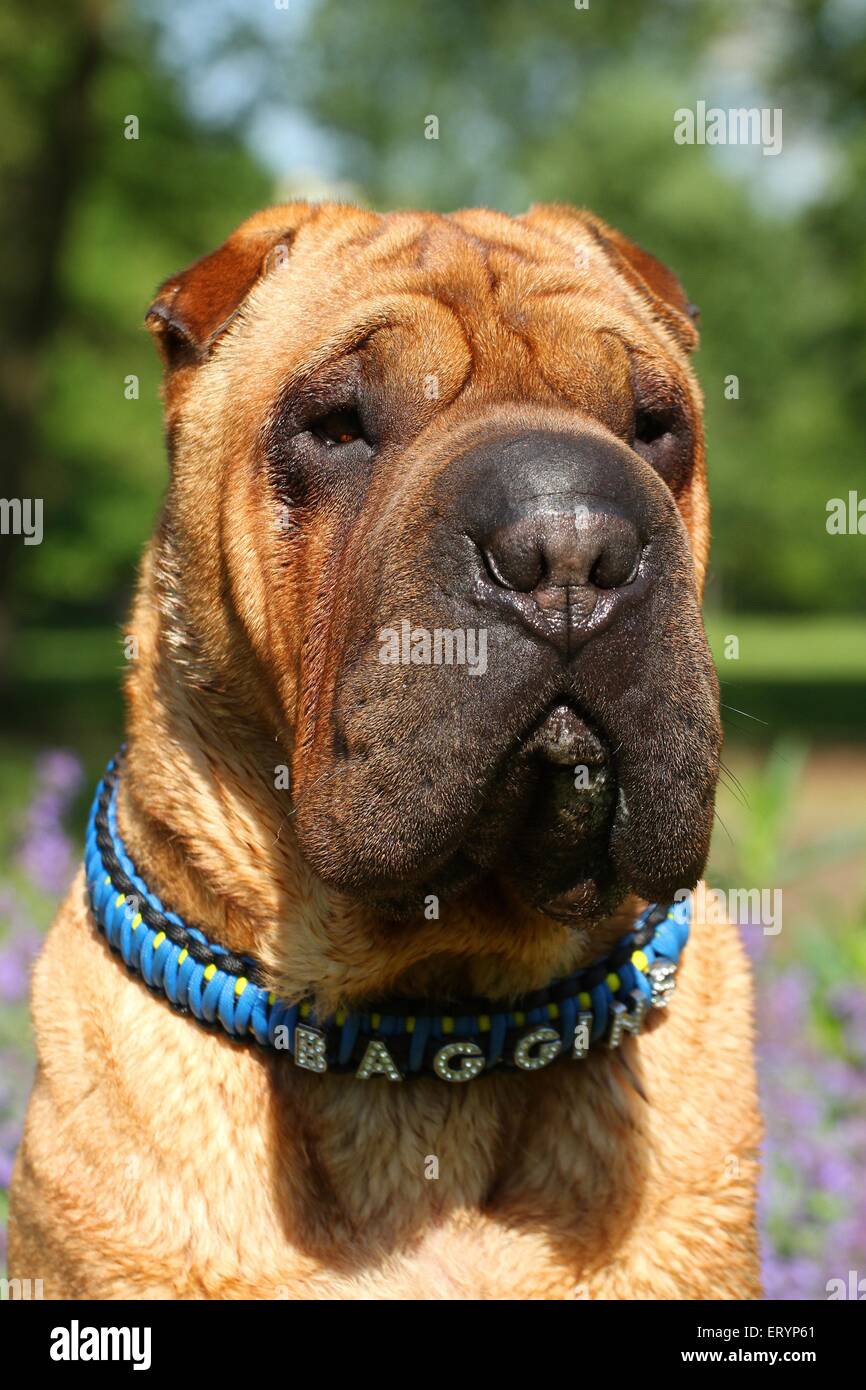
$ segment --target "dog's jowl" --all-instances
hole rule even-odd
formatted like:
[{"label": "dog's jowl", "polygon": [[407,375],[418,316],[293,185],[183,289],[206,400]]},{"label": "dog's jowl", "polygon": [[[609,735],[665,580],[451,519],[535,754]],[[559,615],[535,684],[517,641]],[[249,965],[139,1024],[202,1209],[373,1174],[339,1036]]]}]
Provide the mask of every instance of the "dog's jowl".
[{"label": "dog's jowl", "polygon": [[144,557],[131,621],[126,738],[96,789],[81,869],[37,965],[32,999],[40,1062],[12,1191],[12,1276],[43,1279],[48,1297],[737,1298],[758,1293],[754,1201],[758,1124],[752,1063],[750,980],[734,929],[692,920],[691,899],[707,858],[720,749],[718,689],[699,614],[709,540],[701,397],[688,357],[697,344],[694,309],[671,271],[589,213],[542,205],[516,219],[485,210],[439,215],[293,203],[252,216],[222,247],[162,284],[146,317],[162,358],[170,477],[164,505]]}]

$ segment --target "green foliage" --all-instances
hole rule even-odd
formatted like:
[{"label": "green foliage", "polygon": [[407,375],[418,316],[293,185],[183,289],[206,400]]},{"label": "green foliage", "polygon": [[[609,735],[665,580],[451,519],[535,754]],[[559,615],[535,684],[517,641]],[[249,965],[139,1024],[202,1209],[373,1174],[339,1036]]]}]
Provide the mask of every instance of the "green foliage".
[{"label": "green foliage", "polygon": [[[26,495],[44,497],[45,544],[18,550],[14,590],[18,621],[63,623],[121,617],[128,606],[133,567],[152,526],[166,476],[160,416],[158,359],[142,322],[157,284],[224,238],[243,217],[272,198],[271,181],[235,138],[203,132],[185,111],[181,90],[159,68],[154,57],[155,36],[141,24],[130,21],[103,28],[99,58],[88,92],[92,134],[63,233],[55,327],[41,347],[34,458],[28,462]],[[124,120],[131,113],[139,118],[139,139],[124,138]],[[126,399],[126,382],[137,377],[139,399]],[[40,32],[46,63],[52,51],[47,27]],[[34,142],[39,140],[37,97],[31,115]],[[4,139],[11,143],[15,122],[9,123]],[[57,27],[55,43],[64,42],[63,25]]]}]

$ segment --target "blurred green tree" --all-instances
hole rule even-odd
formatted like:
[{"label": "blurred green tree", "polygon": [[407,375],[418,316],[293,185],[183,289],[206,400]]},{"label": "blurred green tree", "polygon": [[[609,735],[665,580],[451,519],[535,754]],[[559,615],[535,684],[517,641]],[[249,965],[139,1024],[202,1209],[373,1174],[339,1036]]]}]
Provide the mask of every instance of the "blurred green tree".
[{"label": "blurred green tree", "polygon": [[204,130],[189,116],[177,82],[160,69],[155,54],[158,38],[154,26],[104,0],[61,7],[39,0],[7,0],[0,23],[0,44],[10,78],[0,97],[0,170],[5,188],[0,260],[6,328],[0,360],[0,399],[4,454],[3,495],[43,497],[45,542],[32,548],[2,540],[0,613],[26,623],[57,625],[119,620],[127,606],[132,566],[150,529],[165,475],[159,416],[159,367],[142,319],[157,283],[219,241],[252,209],[271,199],[271,179],[236,139]]}]

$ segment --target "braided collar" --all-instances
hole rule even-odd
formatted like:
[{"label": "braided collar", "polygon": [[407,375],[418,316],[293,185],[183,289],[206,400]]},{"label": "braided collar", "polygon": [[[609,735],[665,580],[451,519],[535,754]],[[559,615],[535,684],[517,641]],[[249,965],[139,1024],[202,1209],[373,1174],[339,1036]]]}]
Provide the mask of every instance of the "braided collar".
[{"label": "braided collar", "polygon": [[88,891],[97,927],[130,970],[177,1009],[222,1030],[231,1037],[289,1053],[298,1067],[316,1073],[347,1072],[362,1080],[381,1074],[393,1082],[425,1074],[453,1084],[465,1083],[494,1069],[537,1072],[561,1056],[581,1060],[594,1045],[617,1048],[626,1035],[639,1033],[649,1009],[665,1007],[675,986],[675,971],[689,932],[690,898],[670,906],[651,905],[638,916],[633,927],[602,960],[503,1006],[502,1002],[478,998],[459,1001],[393,1000],[319,1019],[310,1001],[284,1002],[266,989],[261,965],[251,957],[234,955],[165,907],[143,882],[126,852],[116,822],[119,759],[112,762],[98,786],[87,831],[85,862]]}]

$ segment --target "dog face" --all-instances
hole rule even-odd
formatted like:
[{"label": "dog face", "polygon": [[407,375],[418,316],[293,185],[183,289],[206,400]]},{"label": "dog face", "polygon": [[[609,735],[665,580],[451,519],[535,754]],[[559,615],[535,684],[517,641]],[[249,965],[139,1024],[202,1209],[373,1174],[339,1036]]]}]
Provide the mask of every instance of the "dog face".
[{"label": "dog face", "polygon": [[661,900],[698,880],[708,848],[720,742],[717,685],[698,610],[708,541],[699,394],[685,356],[697,340],[682,290],[667,270],[588,214],[543,207],[515,219],[488,212],[377,215],[345,207],[295,204],[258,214],[216,252],[163,286],[148,316],[167,365],[166,406],[173,476],[155,553],[169,644],[198,690],[227,692],[246,722],[279,743],[290,760],[295,831],[304,859],[326,884],[398,914],[418,910],[427,894],[452,895],[495,878],[559,921],[594,920],[631,892]]}]

